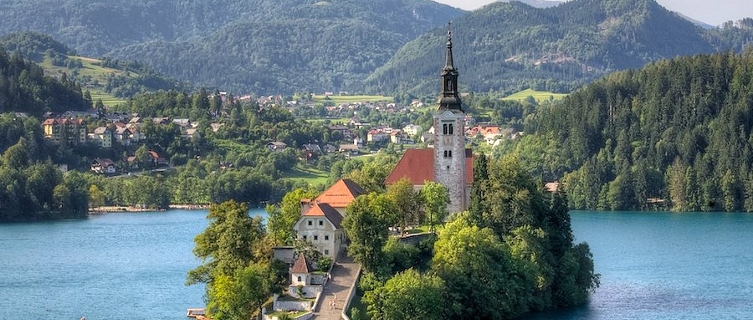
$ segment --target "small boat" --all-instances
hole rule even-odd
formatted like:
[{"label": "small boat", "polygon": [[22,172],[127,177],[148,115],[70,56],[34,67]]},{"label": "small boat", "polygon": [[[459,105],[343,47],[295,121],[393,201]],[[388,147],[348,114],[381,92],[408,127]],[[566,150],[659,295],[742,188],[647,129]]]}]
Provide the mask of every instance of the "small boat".
[{"label": "small boat", "polygon": [[206,314],[205,309],[203,308],[190,308],[188,309],[187,310],[187,314],[186,316],[190,318],[196,318],[201,317],[203,318]]}]

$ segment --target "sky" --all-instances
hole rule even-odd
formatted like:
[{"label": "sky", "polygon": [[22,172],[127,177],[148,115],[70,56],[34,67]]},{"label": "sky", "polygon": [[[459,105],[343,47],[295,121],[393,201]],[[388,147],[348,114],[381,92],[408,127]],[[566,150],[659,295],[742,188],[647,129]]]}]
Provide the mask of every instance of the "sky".
[{"label": "sky", "polygon": [[[747,17],[753,18],[753,3],[749,0],[657,0],[657,2],[669,10],[681,13],[689,17],[715,26],[731,20],[734,21]],[[433,0],[435,1],[466,10],[474,10],[495,1],[496,0]]]}]

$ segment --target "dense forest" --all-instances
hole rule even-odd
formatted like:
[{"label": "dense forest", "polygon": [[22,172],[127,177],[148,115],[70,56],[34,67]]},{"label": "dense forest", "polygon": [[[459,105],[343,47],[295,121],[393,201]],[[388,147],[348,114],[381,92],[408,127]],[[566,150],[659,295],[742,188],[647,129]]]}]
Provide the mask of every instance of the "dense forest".
[{"label": "dense forest", "polygon": [[7,22],[0,26],[0,34],[30,30],[50,35],[73,48],[81,55],[144,62],[160,72],[197,85],[237,92],[254,92],[263,94],[290,93],[305,89],[321,92],[353,90],[352,84],[386,62],[399,47],[420,34],[445,23],[464,13],[460,10],[428,0],[406,0],[370,1],[364,0],[308,1],[247,1],[243,0],[190,2],[173,0],[156,0],[143,2],[83,1],[77,0],[55,1],[48,0],[14,1],[0,3],[0,20]]},{"label": "dense forest", "polygon": [[81,88],[77,83],[64,76],[59,80],[46,76],[42,68],[34,63],[28,62],[19,54],[10,54],[0,47],[0,113],[13,111],[24,112],[33,115],[40,116],[45,112],[49,111],[61,113],[68,110],[83,110],[91,108],[91,101],[84,98]]},{"label": "dense forest", "polygon": [[658,208],[679,211],[753,211],[753,173],[750,169],[753,161],[753,124],[751,116],[753,105],[753,51],[749,50],[742,54],[727,53],[686,57],[653,63],[642,69],[617,72],[577,91],[559,103],[541,107],[526,123],[532,135],[519,142],[514,150],[529,162],[532,170],[547,180],[562,178],[572,209],[593,209],[632,210]]},{"label": "dense forest", "polygon": [[[628,0],[614,1],[592,0],[574,0],[555,7],[539,9],[518,2],[495,3],[453,20],[453,41],[457,66],[461,68],[462,82],[465,91],[476,92],[502,91],[513,92],[528,88],[557,92],[568,92],[616,70],[640,67],[652,61],[686,55],[718,52],[730,49],[739,50],[753,39],[751,28],[753,21],[747,19],[738,23],[728,23],[719,28],[708,30],[700,28],[678,14],[668,11],[653,0]],[[437,60],[440,62],[446,29],[442,28],[426,33],[402,47],[388,63],[378,69],[365,80],[367,90],[377,92],[405,91],[417,94],[433,91]]]}]

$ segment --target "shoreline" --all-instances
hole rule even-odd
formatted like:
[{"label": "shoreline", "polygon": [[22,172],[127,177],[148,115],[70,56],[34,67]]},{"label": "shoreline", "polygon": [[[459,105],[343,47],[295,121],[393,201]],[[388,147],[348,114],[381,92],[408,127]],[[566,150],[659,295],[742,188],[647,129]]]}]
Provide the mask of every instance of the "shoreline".
[{"label": "shoreline", "polygon": [[[166,211],[166,209],[162,209],[146,208],[131,206],[102,206],[88,209],[88,215],[93,215],[110,213],[129,212],[145,212]],[[167,210],[205,210],[210,207],[207,205],[170,205]]]}]

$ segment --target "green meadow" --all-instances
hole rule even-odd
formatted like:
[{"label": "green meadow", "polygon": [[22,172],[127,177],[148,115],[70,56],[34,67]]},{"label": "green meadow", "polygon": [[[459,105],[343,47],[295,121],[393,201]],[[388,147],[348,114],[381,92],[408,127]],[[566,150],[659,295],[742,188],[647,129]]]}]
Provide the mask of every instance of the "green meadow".
[{"label": "green meadow", "polygon": [[[107,107],[126,102],[123,99],[114,97],[105,91],[103,86],[107,83],[108,76],[113,75],[118,76],[126,74],[124,71],[111,68],[101,67],[101,60],[79,56],[67,56],[72,60],[80,60],[82,63],[82,68],[70,69],[66,67],[53,65],[49,59],[44,59],[46,60],[40,64],[49,74],[58,75],[65,73],[70,76],[75,74],[80,79],[86,79],[81,83],[84,90],[89,90],[93,101],[100,99]],[[129,74],[136,75],[134,72]]]},{"label": "green meadow", "polygon": [[551,99],[556,100],[562,99],[569,94],[556,93],[544,91],[536,91],[531,89],[527,89],[502,98],[502,100],[507,100],[522,101],[526,99],[530,96],[536,101],[539,102],[546,101]]}]

